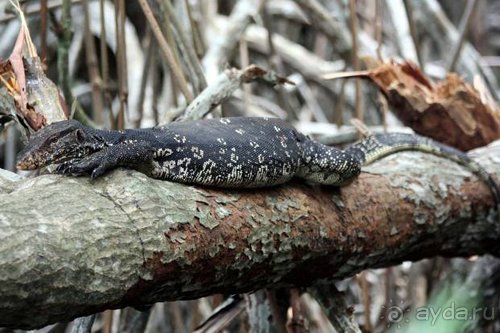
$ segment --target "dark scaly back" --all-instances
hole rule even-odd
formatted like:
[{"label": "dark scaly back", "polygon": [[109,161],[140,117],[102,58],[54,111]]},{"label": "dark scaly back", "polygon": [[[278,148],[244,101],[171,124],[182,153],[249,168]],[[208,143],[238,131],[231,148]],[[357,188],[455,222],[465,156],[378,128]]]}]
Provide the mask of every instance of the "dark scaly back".
[{"label": "dark scaly back", "polygon": [[[301,142],[307,139],[298,133],[286,122],[273,118],[257,118],[236,117],[173,123],[156,129],[162,138],[158,146],[160,151],[154,155],[152,177],[186,183],[190,183],[223,187],[255,187],[270,186],[283,183],[291,179],[296,173],[299,167],[302,156]],[[170,148],[167,155],[161,150],[164,146]]]},{"label": "dark scaly back", "polygon": [[400,133],[391,133],[387,134],[373,134],[349,147],[344,151],[357,158],[362,165],[367,165],[388,155],[402,151],[419,151],[446,158],[464,166],[476,175],[489,186],[498,205],[500,205],[500,187],[489,173],[478,163],[471,159],[468,155],[461,151],[428,138],[412,134]]}]

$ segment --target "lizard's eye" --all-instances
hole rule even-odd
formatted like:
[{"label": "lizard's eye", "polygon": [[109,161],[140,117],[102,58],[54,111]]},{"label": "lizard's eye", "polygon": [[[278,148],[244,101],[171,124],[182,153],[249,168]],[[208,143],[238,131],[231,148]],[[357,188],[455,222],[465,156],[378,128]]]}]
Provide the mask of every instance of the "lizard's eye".
[{"label": "lizard's eye", "polygon": [[75,133],[76,135],[77,141],[81,143],[85,140],[85,136],[84,132],[80,129],[76,129]]},{"label": "lizard's eye", "polygon": [[59,136],[54,135],[50,137],[48,141],[51,145],[52,144],[57,141],[58,137]]}]

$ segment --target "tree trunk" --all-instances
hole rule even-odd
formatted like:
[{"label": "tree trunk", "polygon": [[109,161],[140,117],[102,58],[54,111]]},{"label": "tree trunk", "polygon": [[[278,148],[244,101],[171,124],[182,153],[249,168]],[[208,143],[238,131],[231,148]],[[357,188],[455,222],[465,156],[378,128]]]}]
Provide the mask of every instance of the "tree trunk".
[{"label": "tree trunk", "polygon": [[[384,159],[366,168],[356,181],[342,188],[312,186],[296,182],[274,188],[245,190],[225,190],[194,187],[152,179],[131,170],[117,170],[98,180],[53,175],[45,175],[29,179],[14,179],[14,174],[0,173],[0,326],[29,329],[107,309],[172,300],[196,298],[216,293],[237,293],[266,288],[308,285],[317,279],[342,279],[367,268],[383,267],[434,256],[467,256],[486,253],[500,255],[500,226],[491,193],[485,184],[463,168],[449,161],[420,153],[401,153]],[[490,171],[499,176],[498,146],[481,149],[479,161]]]}]

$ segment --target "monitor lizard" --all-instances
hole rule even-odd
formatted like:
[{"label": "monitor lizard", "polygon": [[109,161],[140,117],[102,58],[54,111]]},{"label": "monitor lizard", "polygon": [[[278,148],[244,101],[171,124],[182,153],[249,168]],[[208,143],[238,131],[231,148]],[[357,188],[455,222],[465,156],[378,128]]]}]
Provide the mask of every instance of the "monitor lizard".
[{"label": "monitor lizard", "polygon": [[58,163],[55,172],[63,174],[88,174],[95,178],[118,166],[130,167],[154,178],[190,184],[244,188],[270,186],[284,183],[295,177],[319,184],[339,186],[346,184],[359,175],[363,166],[390,154],[405,150],[421,151],[444,157],[468,168],[488,184],[497,202],[500,202],[500,190],[493,177],[478,164],[461,151],[421,136],[400,133],[384,134],[373,134],[343,150],[327,146],[315,141],[296,131],[290,124],[275,118],[255,118],[237,117],[172,123],[164,126],[145,129],[101,130],[87,127],[72,119],[54,123],[35,133],[24,150],[20,153],[17,165],[18,169],[35,169]]}]

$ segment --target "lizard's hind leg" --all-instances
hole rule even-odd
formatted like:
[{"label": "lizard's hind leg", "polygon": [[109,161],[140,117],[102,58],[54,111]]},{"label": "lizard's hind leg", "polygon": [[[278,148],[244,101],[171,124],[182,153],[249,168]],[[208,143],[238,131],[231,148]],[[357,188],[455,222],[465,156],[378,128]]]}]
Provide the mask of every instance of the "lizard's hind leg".
[{"label": "lizard's hind leg", "polygon": [[301,166],[297,175],[299,177],[312,182],[321,184],[339,186],[343,185],[349,182],[359,175],[361,170],[361,163],[353,156],[335,148],[329,147],[317,142],[311,140],[303,141],[303,156]]}]

